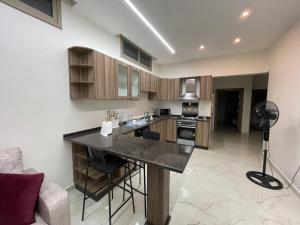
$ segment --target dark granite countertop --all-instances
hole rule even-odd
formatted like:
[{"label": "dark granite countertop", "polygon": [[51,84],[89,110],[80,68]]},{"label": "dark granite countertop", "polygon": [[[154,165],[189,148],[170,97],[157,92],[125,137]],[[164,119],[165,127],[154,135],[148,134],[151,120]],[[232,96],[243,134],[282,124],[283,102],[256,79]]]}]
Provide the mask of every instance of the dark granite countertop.
[{"label": "dark granite countertop", "polygon": [[95,128],[64,135],[64,139],[73,143],[88,146],[97,150],[102,150],[112,154],[158,166],[176,172],[182,173],[186,166],[193,151],[194,147],[174,143],[164,142],[128,136],[128,133],[147,126],[152,123],[158,122],[162,120],[162,118],[153,118],[155,119],[141,126],[129,127],[124,126],[113,129],[113,134],[107,137],[100,135],[100,128]]},{"label": "dark granite countertop", "polygon": [[[179,119],[183,117],[180,115],[170,115],[170,116],[154,117],[155,119],[159,119],[161,120],[170,118],[168,119]],[[198,116],[196,120],[199,121],[205,121],[209,122],[211,118],[207,116]]]}]

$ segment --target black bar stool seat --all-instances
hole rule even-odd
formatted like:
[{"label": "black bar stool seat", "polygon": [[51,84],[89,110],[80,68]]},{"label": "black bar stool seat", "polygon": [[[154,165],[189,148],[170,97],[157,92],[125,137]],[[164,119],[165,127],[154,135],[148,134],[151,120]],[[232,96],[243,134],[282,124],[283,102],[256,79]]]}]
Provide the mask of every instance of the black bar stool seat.
[{"label": "black bar stool seat", "polygon": [[111,174],[115,173],[118,170],[122,167],[126,165],[128,162],[128,161],[112,155],[106,155],[105,158],[105,163],[93,161],[90,162],[89,165],[90,166],[100,171],[104,171]]}]

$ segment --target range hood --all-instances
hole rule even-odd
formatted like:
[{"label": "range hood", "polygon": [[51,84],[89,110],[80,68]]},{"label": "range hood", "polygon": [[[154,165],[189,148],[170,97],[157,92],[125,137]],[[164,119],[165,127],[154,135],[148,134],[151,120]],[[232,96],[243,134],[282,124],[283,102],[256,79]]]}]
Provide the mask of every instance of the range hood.
[{"label": "range hood", "polygon": [[201,92],[199,90],[200,88],[200,80],[195,78],[187,78],[181,80],[181,95],[180,100],[185,101],[199,101],[199,96],[196,94]]}]

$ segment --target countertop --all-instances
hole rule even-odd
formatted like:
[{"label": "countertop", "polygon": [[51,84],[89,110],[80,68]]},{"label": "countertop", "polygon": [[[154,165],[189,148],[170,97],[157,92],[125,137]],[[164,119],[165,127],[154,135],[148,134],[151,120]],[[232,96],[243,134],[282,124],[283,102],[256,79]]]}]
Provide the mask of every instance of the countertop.
[{"label": "countertop", "polygon": [[[154,115],[154,118],[159,119],[161,120],[170,118],[173,119],[180,119],[183,117],[180,115],[172,115],[168,116],[156,117]],[[210,117],[206,116],[198,116],[195,120],[199,121],[203,121],[208,122],[210,121]]]},{"label": "countertop", "polygon": [[96,150],[102,150],[108,153],[127,158],[158,166],[175,172],[182,173],[184,170],[189,160],[194,148],[191,146],[182,145],[174,143],[164,142],[136,137],[132,137],[126,134],[136,130],[171,117],[165,117],[161,118],[156,118],[152,121],[148,121],[145,125],[131,127],[123,126],[113,129],[113,134],[106,137],[100,135],[100,128],[96,128],[63,135],[66,141],[78,144],[88,146]]}]

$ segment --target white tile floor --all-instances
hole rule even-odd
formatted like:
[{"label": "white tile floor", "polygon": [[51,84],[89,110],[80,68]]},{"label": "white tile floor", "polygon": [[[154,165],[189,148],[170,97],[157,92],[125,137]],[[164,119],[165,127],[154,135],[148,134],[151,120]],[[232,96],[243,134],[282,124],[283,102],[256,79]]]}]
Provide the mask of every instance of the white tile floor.
[{"label": "white tile floor", "polygon": [[[261,166],[261,146],[262,140],[259,134],[253,134],[250,136],[244,136],[231,132],[219,132],[214,134],[210,151],[195,149],[193,154],[184,174],[171,173],[170,213],[172,217],[170,225],[300,225],[300,199],[290,190],[285,189],[278,191],[274,191],[262,188],[253,184],[245,177],[245,173],[250,170],[260,170]],[[82,199],[83,195],[74,189],[70,194],[72,221],[72,225],[77,225],[81,224],[90,225],[101,225],[108,224],[108,219],[107,196],[97,203],[92,200],[87,201],[85,222],[81,222]],[[135,193],[136,211],[135,215],[132,212],[132,207],[131,203],[122,209],[113,220],[114,225],[141,225],[145,223],[144,214],[143,197]],[[113,203],[114,209],[121,201],[121,191],[116,189]],[[138,184],[137,178],[133,183]]]}]

